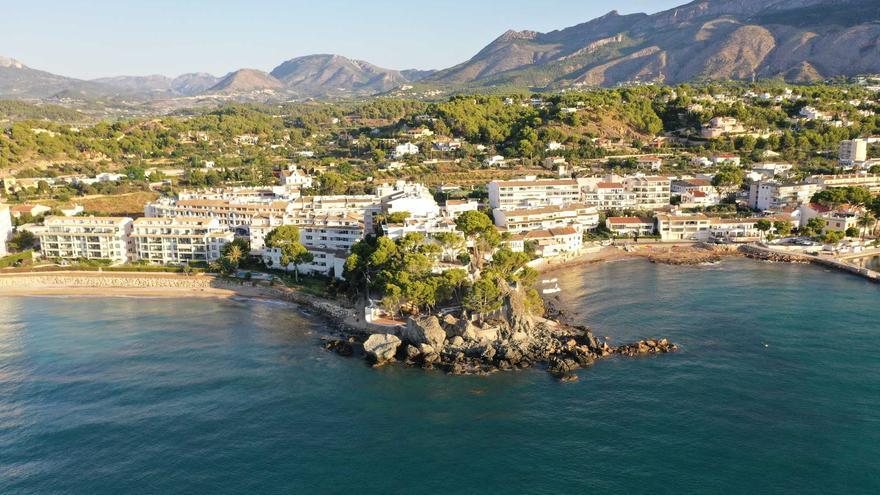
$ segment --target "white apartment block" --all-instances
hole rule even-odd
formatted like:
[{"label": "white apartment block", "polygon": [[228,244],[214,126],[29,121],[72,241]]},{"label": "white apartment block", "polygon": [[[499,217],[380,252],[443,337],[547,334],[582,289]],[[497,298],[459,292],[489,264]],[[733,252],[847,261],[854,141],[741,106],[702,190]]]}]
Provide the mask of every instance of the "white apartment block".
[{"label": "white apartment block", "polygon": [[626,185],[621,182],[599,182],[585,193],[585,202],[596,207],[601,210],[618,209],[632,209],[636,208],[636,195],[628,190]]},{"label": "white apartment block", "polygon": [[784,184],[773,181],[763,181],[750,184],[748,207],[762,211],[779,209],[788,206],[795,206],[808,201],[817,192],[821,190],[821,185],[806,182],[802,183],[788,183]]},{"label": "white apartment block", "polygon": [[220,258],[222,247],[234,240],[234,234],[223,227],[217,218],[155,217],[146,217],[134,220],[130,236],[135,260],[164,265],[183,265],[191,263],[210,263]]},{"label": "white apartment block", "polygon": [[583,236],[571,227],[564,227],[545,230],[537,230],[522,234],[512,236],[508,243],[511,248],[514,252],[521,252],[526,250],[528,244],[533,244],[536,254],[541,257],[546,258],[561,256],[568,254],[575,253],[581,249],[583,245]]},{"label": "white apartment block", "polygon": [[300,235],[300,241],[306,248],[321,248],[335,250],[349,251],[354,244],[364,238],[365,231],[362,217],[355,215],[327,215],[314,218],[307,224],[299,225]]},{"label": "white apartment block", "polygon": [[385,236],[395,240],[403,237],[408,234],[415,233],[419,233],[427,237],[431,237],[439,233],[449,233],[456,232],[456,226],[453,219],[448,217],[435,217],[431,218],[408,218],[404,222],[395,224],[383,224],[382,229]]},{"label": "white apartment block", "polygon": [[[344,265],[349,253],[346,251],[321,248],[307,248],[314,258],[310,263],[299,265],[297,270],[302,274],[316,274],[332,276],[338,279],[343,279]],[[269,248],[262,251],[262,257],[265,264],[270,267],[285,270],[289,272],[295,269],[294,265],[290,264],[285,267],[281,267],[281,250],[277,248]]]},{"label": "white apartment block", "polygon": [[705,238],[710,228],[710,218],[702,214],[690,215],[676,215],[662,214],[655,217],[656,229],[663,241],[696,240],[701,240]]},{"label": "white apartment block", "polygon": [[511,233],[517,234],[535,230],[546,230],[556,228],[573,227],[580,233],[598,228],[599,216],[597,208],[583,204],[571,204],[564,206],[551,206],[536,208],[512,209],[513,210],[495,209],[493,215],[496,226],[505,229]]},{"label": "white apartment block", "polygon": [[847,187],[861,187],[867,189],[873,194],[880,194],[880,174],[845,174],[841,175],[819,175],[810,177],[805,180],[809,183],[818,185],[820,190],[832,188]]},{"label": "white apartment block", "polygon": [[670,205],[671,193],[671,182],[670,178],[662,176],[648,176],[640,177],[627,177],[625,180],[627,190],[635,195],[636,208],[644,210],[651,210],[663,208]]},{"label": "white apartment block", "polygon": [[528,177],[523,179],[507,181],[493,181],[488,184],[488,191],[490,206],[494,209],[506,209],[535,206],[564,205],[570,203],[577,203],[581,201],[581,190],[577,180],[573,179],[538,179],[534,177]]},{"label": "white apartment block", "polygon": [[409,213],[411,218],[434,218],[440,216],[441,209],[428,188],[421,184],[399,181],[393,185],[385,184],[377,187],[377,195],[380,199],[382,212],[388,214],[405,212]]},{"label": "white apartment block", "polygon": [[746,242],[756,240],[761,237],[761,233],[757,228],[757,218],[731,218],[727,219],[721,218],[712,218],[710,221],[710,227],[706,239],[713,239],[724,240],[734,242]]},{"label": "white apartment block", "polygon": [[855,139],[853,140],[849,140],[841,141],[839,149],[839,161],[841,164],[852,165],[858,163],[865,162],[867,159],[867,151],[868,139]]},{"label": "white apartment block", "polygon": [[146,217],[180,217],[218,219],[221,226],[228,230],[245,229],[253,223],[255,219],[264,217],[282,219],[291,211],[291,203],[284,201],[273,201],[257,203],[228,200],[187,199],[174,201],[162,200],[148,204],[145,208]]},{"label": "white apartment block", "polygon": [[605,225],[614,235],[622,237],[648,236],[653,234],[655,226],[653,220],[647,219],[643,219],[636,217],[607,217]]},{"label": "white apartment block", "polygon": [[674,180],[671,185],[671,191],[672,193],[681,195],[687,192],[696,191],[700,191],[708,193],[716,192],[716,190],[709,180],[703,179],[684,179],[680,180]]},{"label": "white apartment block", "polygon": [[8,250],[7,243],[12,236],[13,228],[9,205],[0,204],[0,257],[8,255]]},{"label": "white apartment block", "polygon": [[131,249],[129,240],[133,219],[125,217],[65,217],[51,216],[44,219],[44,229],[39,235],[42,253],[45,258],[72,260],[80,259],[101,260],[109,260],[119,263],[129,261]]}]

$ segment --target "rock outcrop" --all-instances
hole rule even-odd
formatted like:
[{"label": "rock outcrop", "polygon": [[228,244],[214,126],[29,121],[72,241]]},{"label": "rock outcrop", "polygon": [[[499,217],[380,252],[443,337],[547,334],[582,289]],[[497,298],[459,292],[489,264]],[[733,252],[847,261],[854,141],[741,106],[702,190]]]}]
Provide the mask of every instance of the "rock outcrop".
[{"label": "rock outcrop", "polygon": [[447,333],[440,324],[439,320],[435,315],[423,318],[410,318],[402,331],[401,337],[410,344],[417,346],[423,344],[427,344],[437,348],[441,348],[447,337]]},{"label": "rock outcrop", "polygon": [[394,360],[398,350],[402,342],[397,336],[389,334],[373,334],[363,344],[365,352],[370,360],[376,365],[380,366]]},{"label": "rock outcrop", "polygon": [[[400,330],[400,337],[388,334],[372,334],[364,343],[364,351],[371,362],[381,365],[397,359],[409,366],[440,370],[452,374],[482,374],[541,366],[563,382],[576,380],[575,370],[591,366],[598,359],[615,355],[632,356],[673,352],[677,348],[665,339],[650,339],[614,348],[596,338],[587,327],[568,325],[560,321],[530,314],[523,291],[510,289],[502,307],[494,317],[481,321],[462,315],[458,317],[447,315],[442,318],[432,316],[410,319],[405,327]],[[348,339],[325,344],[325,348],[346,356]],[[552,313],[558,317],[560,312],[552,308]]]}]

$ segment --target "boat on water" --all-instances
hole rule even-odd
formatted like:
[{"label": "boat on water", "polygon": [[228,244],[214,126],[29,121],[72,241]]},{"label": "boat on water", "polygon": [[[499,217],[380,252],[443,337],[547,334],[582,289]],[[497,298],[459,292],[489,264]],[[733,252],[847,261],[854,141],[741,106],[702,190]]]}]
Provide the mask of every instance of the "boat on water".
[{"label": "boat on water", "polygon": [[543,295],[548,295],[555,294],[561,292],[561,289],[558,284],[558,279],[554,278],[555,279],[544,280],[542,281],[543,287],[541,291]]}]

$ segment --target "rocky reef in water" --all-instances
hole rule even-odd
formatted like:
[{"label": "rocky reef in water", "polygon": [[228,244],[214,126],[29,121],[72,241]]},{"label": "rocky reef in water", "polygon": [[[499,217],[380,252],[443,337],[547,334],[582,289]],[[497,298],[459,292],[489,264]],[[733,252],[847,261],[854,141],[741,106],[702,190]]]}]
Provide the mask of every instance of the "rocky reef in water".
[{"label": "rocky reef in water", "polygon": [[668,353],[676,350],[676,346],[665,339],[650,339],[615,347],[596,337],[587,327],[570,325],[562,322],[563,315],[557,311],[540,316],[530,314],[523,291],[512,290],[505,298],[502,308],[491,317],[481,321],[466,314],[409,318],[406,325],[394,333],[360,334],[349,334],[340,339],[326,340],[324,347],[343,356],[363,356],[375,367],[397,362],[410,366],[442,371],[456,375],[484,375],[500,371],[542,367],[562,381],[577,380],[574,370],[591,366],[595,360],[615,355],[628,356]]}]

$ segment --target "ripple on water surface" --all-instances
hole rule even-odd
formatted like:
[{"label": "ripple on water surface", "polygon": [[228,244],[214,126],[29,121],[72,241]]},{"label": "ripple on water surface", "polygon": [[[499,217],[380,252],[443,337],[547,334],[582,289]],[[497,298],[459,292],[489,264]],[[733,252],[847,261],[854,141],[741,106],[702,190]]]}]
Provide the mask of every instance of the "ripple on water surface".
[{"label": "ripple on water surface", "polygon": [[660,266],[637,261],[598,265],[559,273],[564,309],[618,342],[653,336],[668,337],[681,345],[681,353],[637,359],[610,359],[581,372],[581,381],[561,386],[541,372],[502,373],[491,377],[453,377],[396,367],[372,370],[360,362],[324,352],[318,342],[322,324],[291,308],[257,301],[39,298],[0,298],[0,492],[7,494],[58,493],[552,493],[877,493],[880,489],[876,462],[880,457],[880,355],[877,347],[879,288],[860,279],[809,267],[734,260],[711,266],[691,268]]}]

